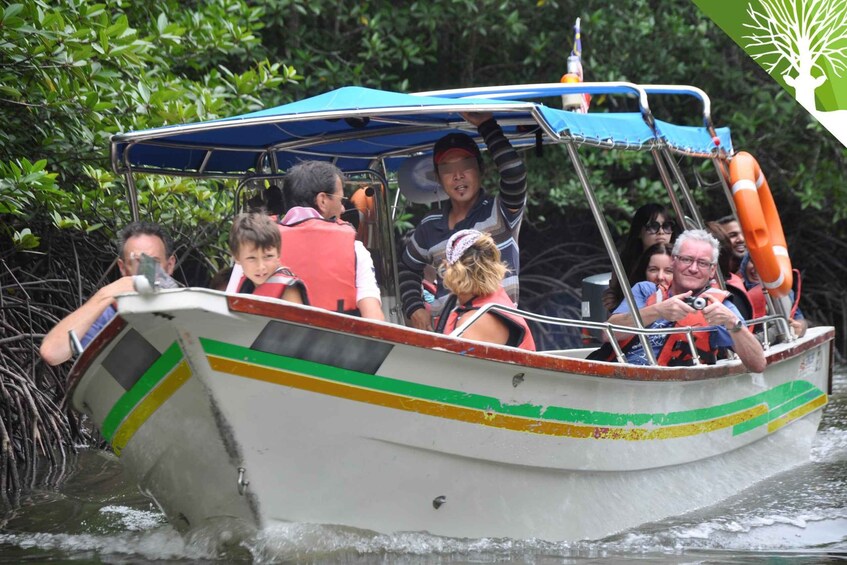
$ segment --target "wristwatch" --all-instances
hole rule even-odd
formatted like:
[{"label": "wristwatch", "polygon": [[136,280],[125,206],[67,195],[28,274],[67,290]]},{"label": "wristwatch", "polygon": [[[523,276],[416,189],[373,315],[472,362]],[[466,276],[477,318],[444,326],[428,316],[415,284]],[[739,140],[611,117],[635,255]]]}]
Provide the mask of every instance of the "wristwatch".
[{"label": "wristwatch", "polygon": [[736,319],[736,321],[734,325],[730,328],[729,327],[729,331],[733,333],[737,333],[739,331],[743,328],[744,328],[744,324],[742,320],[740,319]]}]

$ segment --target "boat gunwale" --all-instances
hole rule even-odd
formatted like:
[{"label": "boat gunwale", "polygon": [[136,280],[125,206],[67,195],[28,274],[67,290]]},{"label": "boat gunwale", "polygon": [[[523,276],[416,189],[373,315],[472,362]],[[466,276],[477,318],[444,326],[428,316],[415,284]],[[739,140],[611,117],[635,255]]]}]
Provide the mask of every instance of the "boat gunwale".
[{"label": "boat gunwale", "polygon": [[[261,316],[274,320],[312,327],[322,330],[351,334],[368,339],[375,339],[394,344],[442,351],[482,360],[508,363],[520,367],[600,378],[647,382],[681,382],[707,380],[743,374],[747,372],[741,363],[676,367],[644,366],[570,358],[480,342],[419,330],[385,322],[378,322],[301,305],[257,299],[247,295],[226,294],[226,299],[229,312]],[[68,379],[68,398],[72,397],[82,377],[112,340],[129,324],[119,313],[92,341],[71,369]],[[818,336],[796,342],[778,350],[765,351],[768,366],[795,357],[820,345],[834,340],[834,328],[829,327]],[[206,294],[209,289],[183,289],[181,292],[199,290]]]}]

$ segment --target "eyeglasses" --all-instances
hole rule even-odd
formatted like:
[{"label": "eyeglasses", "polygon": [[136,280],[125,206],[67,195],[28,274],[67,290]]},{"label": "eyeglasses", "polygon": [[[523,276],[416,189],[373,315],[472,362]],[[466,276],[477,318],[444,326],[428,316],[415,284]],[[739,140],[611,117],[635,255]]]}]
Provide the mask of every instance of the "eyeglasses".
[{"label": "eyeglasses", "polygon": [[339,198],[341,203],[346,206],[347,203],[350,202],[350,198],[346,197],[347,196],[332,193],[324,192],[327,196]]},{"label": "eyeglasses", "polygon": [[665,233],[672,233],[675,226],[675,222],[671,221],[666,221],[661,224],[657,221],[653,221],[648,223],[644,226],[646,232],[650,234],[657,234],[660,230]]},{"label": "eyeglasses", "polygon": [[472,169],[477,166],[477,159],[471,157],[447,163],[442,163],[437,165],[439,175],[440,174],[453,174],[457,172],[463,172]]},{"label": "eyeglasses", "polygon": [[674,258],[680,262],[683,266],[688,267],[695,263],[699,269],[704,270],[709,268],[715,264],[704,259],[696,259],[690,256],[675,255]]}]

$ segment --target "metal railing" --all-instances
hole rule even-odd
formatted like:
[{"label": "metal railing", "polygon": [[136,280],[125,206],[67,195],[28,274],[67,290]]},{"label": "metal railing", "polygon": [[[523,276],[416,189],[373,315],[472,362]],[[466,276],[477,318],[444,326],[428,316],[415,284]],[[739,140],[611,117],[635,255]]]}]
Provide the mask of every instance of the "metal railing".
[{"label": "metal railing", "polygon": [[[667,335],[684,333],[690,348],[694,366],[703,364],[697,352],[694,339],[694,332],[717,331],[714,326],[697,327],[643,328],[583,320],[551,317],[493,303],[489,303],[481,307],[465,320],[449,335],[453,337],[460,337],[483,315],[493,310],[511,314],[539,323],[558,326],[601,331],[613,350],[618,362],[625,363],[626,359],[619,342],[615,337],[615,332],[642,336],[642,343],[649,343],[649,335]],[[770,346],[769,326],[777,325],[776,335],[782,334],[788,337],[789,341],[795,340],[787,320],[783,316],[769,315],[747,321],[748,326],[762,324],[764,329],[764,339],[763,348],[767,351]],[[658,365],[651,351],[648,357],[651,365]]]}]

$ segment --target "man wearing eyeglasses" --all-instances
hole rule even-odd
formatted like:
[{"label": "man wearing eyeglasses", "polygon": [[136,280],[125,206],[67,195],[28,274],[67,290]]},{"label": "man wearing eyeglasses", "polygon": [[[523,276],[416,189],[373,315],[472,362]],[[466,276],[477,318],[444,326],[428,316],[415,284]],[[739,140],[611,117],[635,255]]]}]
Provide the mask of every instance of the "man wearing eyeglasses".
[{"label": "man wearing eyeglasses", "polygon": [[356,240],[356,230],[348,223],[340,220],[348,200],[343,191],[344,176],[341,170],[331,163],[322,161],[303,161],[290,168],[283,179],[283,194],[287,211],[279,222],[282,237],[281,264],[287,266],[306,284],[311,304],[333,311],[350,312],[357,310],[363,318],[384,320],[379,289],[376,280],[372,256],[360,241]]},{"label": "man wearing eyeglasses", "polygon": [[440,184],[449,199],[443,208],[424,217],[413,233],[398,264],[402,306],[408,325],[420,329],[433,331],[433,320],[444,309],[449,293],[438,279],[430,313],[425,309],[421,286],[424,269],[429,265],[437,268],[445,257],[446,243],[453,234],[463,229],[474,229],[491,235],[501,252],[502,258],[509,269],[502,283],[511,300],[517,304],[519,291],[518,286],[519,260],[518,236],[526,201],[526,168],[491,113],[463,113],[462,117],[476,127],[494,161],[500,176],[500,191],[495,197],[487,193],[481,187],[483,159],[476,141],[465,133],[452,133],[444,136],[435,143],[433,150],[433,165]]},{"label": "man wearing eyeglasses", "polygon": [[118,242],[118,257],[116,262],[122,277],[98,290],[92,297],[76,310],[61,320],[44,338],[40,347],[40,355],[50,365],[57,365],[70,359],[73,354],[70,345],[69,332],[73,331],[80,340],[81,347],[86,347],[90,342],[116,315],[117,311],[114,306],[116,296],[135,291],[133,276],[137,274],[140,259],[142,254],[149,256],[157,261],[168,275],[172,274],[176,263],[171,239],[159,225],[147,222],[133,222],[120,231]]},{"label": "man wearing eyeglasses", "polygon": [[[721,349],[733,349],[747,369],[752,372],[762,372],[767,365],[761,345],[747,328],[737,308],[728,299],[728,293],[712,286],[720,247],[716,239],[704,230],[687,230],[678,237],[673,248],[673,280],[666,296],[653,283],[641,282],[632,287],[632,291],[644,325],[648,328],[691,327],[708,327],[708,330],[694,332],[695,344],[701,363],[715,363]],[[649,335],[649,341],[659,365],[691,365],[693,356],[685,334]],[[622,334],[621,345],[629,363],[648,364],[641,341],[636,335]],[[628,304],[624,300],[608,320],[610,324],[636,326]],[[694,308],[702,304],[691,303],[690,299],[696,296],[704,299],[705,305],[702,309]]]}]

